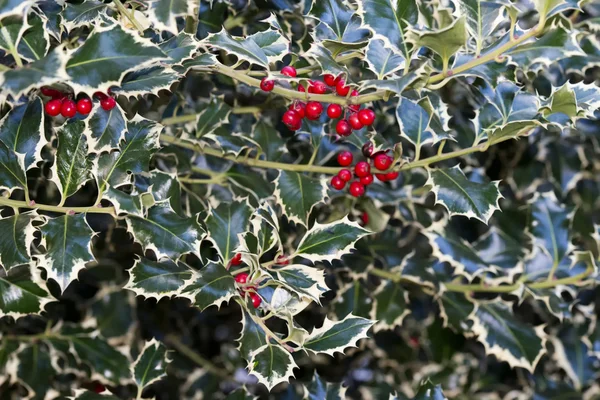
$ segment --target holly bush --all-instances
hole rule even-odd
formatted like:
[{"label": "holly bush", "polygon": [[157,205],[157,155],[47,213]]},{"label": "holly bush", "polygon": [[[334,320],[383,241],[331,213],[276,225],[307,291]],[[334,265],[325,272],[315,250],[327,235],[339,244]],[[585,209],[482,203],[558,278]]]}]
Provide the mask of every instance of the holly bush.
[{"label": "holly bush", "polygon": [[600,326],[597,322],[600,202],[600,124],[594,118],[599,104],[600,4],[579,0],[459,0],[421,1],[329,0],[325,1],[199,0],[104,1],[0,0],[0,116],[0,399],[303,399],[552,399],[589,399],[600,395]]}]

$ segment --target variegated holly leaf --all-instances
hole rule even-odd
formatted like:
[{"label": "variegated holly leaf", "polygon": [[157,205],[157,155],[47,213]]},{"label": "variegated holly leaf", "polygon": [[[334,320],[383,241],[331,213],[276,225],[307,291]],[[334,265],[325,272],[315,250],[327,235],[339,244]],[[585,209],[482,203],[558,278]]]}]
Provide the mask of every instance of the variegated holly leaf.
[{"label": "variegated holly leaf", "polygon": [[306,390],[308,392],[307,397],[308,400],[342,400],[346,399],[346,387],[343,387],[341,383],[327,383],[324,379],[315,371],[312,381],[307,385]]},{"label": "variegated holly leaf", "polygon": [[130,276],[129,280],[124,288],[131,290],[141,297],[159,299],[178,294],[181,288],[192,276],[193,272],[191,268],[182,262],[174,262],[170,260],[153,261],[145,258],[141,258],[135,262],[134,266],[129,270]]},{"label": "variegated holly leaf", "polygon": [[41,151],[47,142],[44,129],[44,114],[43,105],[41,99],[36,97],[35,99],[27,103],[16,106],[10,111],[6,115],[0,122],[0,140],[5,144],[8,149],[16,154],[24,155],[24,165],[26,170],[35,167],[37,162],[41,160]]},{"label": "variegated holly leaf", "polygon": [[553,90],[550,100],[549,108],[549,112],[554,113],[562,113],[567,115],[573,119],[577,117],[593,118],[595,112],[600,106],[600,87],[593,84],[587,84],[580,82],[574,84],[567,82],[566,84],[557,89]]},{"label": "variegated holly leaf", "polygon": [[57,281],[62,293],[72,281],[77,279],[79,271],[85,268],[86,263],[96,260],[91,251],[91,240],[94,232],[87,223],[84,213],[76,215],[65,215],[54,218],[48,218],[47,222],[39,228],[42,235],[42,239],[46,252],[39,256],[39,265],[45,269],[48,277]]},{"label": "variegated holly leaf", "polygon": [[230,106],[223,101],[223,99],[212,97],[210,102],[203,104],[201,108],[198,111],[198,116],[196,120],[196,137],[200,138],[212,133],[218,128],[224,124],[228,123],[229,116],[232,110]]},{"label": "variegated holly leaf", "polygon": [[36,3],[36,0],[3,0],[0,4],[0,18],[4,18],[8,16],[17,15],[22,15],[24,10],[26,10]]},{"label": "variegated holly leaf", "polygon": [[238,349],[245,360],[249,362],[253,354],[260,348],[267,344],[267,336],[262,327],[258,324],[256,322],[249,313],[254,311],[242,308],[242,319],[241,321],[242,325],[241,336],[239,339],[239,347]]},{"label": "variegated holly leaf", "polygon": [[421,383],[418,391],[416,395],[412,400],[447,400],[447,398],[444,394],[441,385],[435,385],[428,379]]},{"label": "variegated holly leaf", "polygon": [[[130,174],[136,174],[148,172],[150,159],[159,147],[158,137],[162,127],[154,122],[137,116],[132,120],[127,122],[127,130],[124,136],[125,140],[119,143],[119,150],[109,153],[103,153],[97,160],[97,175],[99,190],[102,193],[108,185],[115,188],[127,184],[131,182]],[[116,126],[115,135],[118,130],[118,123]],[[110,141],[114,141],[117,137],[113,137]]]},{"label": "variegated holly leaf", "polygon": [[257,32],[247,37],[246,40],[251,40],[258,45],[258,47],[264,52],[270,64],[278,61],[282,61],[284,57],[289,53],[290,44],[289,40],[276,30],[270,29],[269,30]]},{"label": "variegated holly leaf", "polygon": [[301,240],[294,255],[308,259],[313,262],[320,261],[332,261],[341,258],[344,254],[348,254],[354,247],[355,243],[363,237],[373,233],[362,227],[358,223],[350,221],[346,216],[344,219],[327,224],[322,224],[316,223],[304,236]]},{"label": "variegated holly leaf", "polygon": [[292,356],[286,349],[279,345],[271,344],[267,344],[256,350],[252,355],[249,364],[249,372],[257,378],[259,383],[264,384],[269,391],[278,384],[284,382],[288,382],[293,375],[293,369],[298,368]]},{"label": "variegated holly leaf", "polygon": [[380,90],[388,90],[399,95],[413,84],[417,85],[419,80],[423,75],[424,69],[420,68],[409,72],[401,77],[391,77],[387,79],[372,79],[361,81],[361,89],[374,88]]},{"label": "variegated holly leaf", "polygon": [[263,49],[255,42],[250,38],[232,37],[224,28],[220,32],[209,34],[207,38],[203,41],[209,46],[223,50],[227,53],[235,56],[239,59],[268,69],[269,60]]},{"label": "variegated holly leaf", "polygon": [[429,178],[427,184],[432,186],[432,192],[435,194],[436,204],[442,204],[448,211],[450,216],[457,215],[463,215],[469,218],[475,218],[487,224],[489,219],[495,211],[500,209],[498,202],[501,196],[498,187],[499,181],[488,183],[482,183],[471,181],[466,177],[458,165],[451,168],[429,170]]},{"label": "variegated holly leaf", "polygon": [[338,291],[338,295],[335,301],[333,309],[336,317],[339,320],[343,320],[347,315],[352,314],[359,317],[368,318],[372,315],[372,311],[374,304],[370,290],[362,279],[355,279],[354,281]]},{"label": "variegated holly leaf", "polygon": [[308,16],[314,18],[318,21],[326,26],[337,39],[341,41],[344,35],[346,28],[350,22],[354,12],[344,0],[335,0],[324,2],[313,0]]},{"label": "variegated holly leaf", "polygon": [[580,391],[585,384],[593,381],[598,373],[597,367],[598,359],[588,346],[589,341],[584,337],[580,337],[577,333],[576,328],[568,325],[561,330],[557,337],[552,337],[550,340],[554,349],[553,358],[559,367],[564,370],[576,389]]},{"label": "variegated holly leaf", "polygon": [[261,119],[260,118],[253,127],[251,135],[253,141],[255,141],[259,146],[266,159],[270,161],[275,161],[279,160],[283,153],[287,153],[286,142],[281,136],[275,127]]},{"label": "variegated holly leaf", "polygon": [[135,187],[137,192],[151,194],[156,202],[168,201],[173,209],[177,214],[182,215],[181,188],[176,176],[159,170],[153,170],[147,175],[135,175]]},{"label": "variegated holly leaf", "polygon": [[347,69],[342,65],[337,62],[334,57],[330,50],[323,46],[321,43],[316,42],[311,45],[309,50],[304,54],[305,57],[313,59],[320,66],[323,73],[327,73],[336,76],[342,75],[347,73]]},{"label": "variegated holly leaf", "polygon": [[324,272],[315,267],[311,267],[299,264],[294,264],[275,269],[271,271],[273,278],[284,284],[289,289],[295,292],[300,296],[306,296],[311,298],[315,301],[320,304],[320,297],[329,290],[325,280]]},{"label": "variegated holly leaf", "polygon": [[[184,61],[192,57],[192,56],[198,47],[199,43],[194,36],[184,32],[182,32],[163,42],[159,46],[170,58],[172,64],[180,64]],[[206,53],[201,56],[210,55],[210,53]]]},{"label": "variegated holly leaf", "polygon": [[424,46],[430,49],[439,55],[445,63],[465,45],[467,40],[467,33],[465,17],[460,17],[445,28],[435,31],[422,31],[424,32],[411,31],[411,36],[410,41],[419,46]]},{"label": "variegated holly leaf", "polygon": [[314,206],[325,201],[327,197],[327,188],[325,180],[312,178],[302,174],[294,172],[282,170],[274,182],[275,186],[274,195],[277,203],[281,206],[283,213],[287,216],[290,221],[306,226],[308,222],[308,218]]},{"label": "variegated holly leaf", "polygon": [[123,191],[110,187],[104,192],[103,198],[109,201],[115,208],[116,214],[130,214],[142,217],[144,212],[142,204],[141,195],[134,195],[126,193]]},{"label": "variegated holly leaf", "polygon": [[4,275],[0,270],[0,292],[4,294],[0,298],[0,317],[5,316],[10,316],[16,319],[20,317],[32,314],[39,314],[44,310],[45,306],[51,299],[42,282],[38,282],[36,276],[32,275],[29,265],[13,268]]},{"label": "variegated holly leaf", "polygon": [[119,148],[119,143],[123,138],[127,128],[125,116],[121,108],[118,104],[112,109],[107,111],[100,107],[95,107],[94,111],[89,119],[89,147],[93,152],[100,153],[113,150]]},{"label": "variegated holly leaf", "polygon": [[69,83],[78,92],[91,92],[98,91],[107,92],[110,87],[114,85],[119,86],[126,73],[155,63],[167,57],[159,48],[147,39],[143,39],[124,29],[119,24],[104,27],[96,26],[94,32],[85,40],[84,44],[75,50],[69,57],[66,67],[67,72],[71,78]]},{"label": "variegated holly leaf", "polygon": [[422,145],[433,142],[434,140],[434,135],[429,128],[429,123],[431,118],[429,113],[421,106],[417,103],[401,96],[397,109],[396,107],[396,114],[402,137],[404,137],[410,141],[415,147],[416,154],[420,154],[420,149]]},{"label": "variegated holly leaf", "polygon": [[519,320],[513,313],[510,305],[503,302],[479,302],[476,306],[476,311],[468,318],[473,322],[472,331],[477,337],[478,341],[482,343],[488,355],[495,355],[498,360],[505,361],[512,367],[520,367],[532,372],[541,358],[546,352],[545,346],[547,339],[547,335],[544,331],[542,326],[534,327]]},{"label": "variegated holly leaf", "polygon": [[167,31],[175,35],[178,35],[179,31],[177,24],[177,18],[185,16],[191,13],[192,3],[186,0],[152,0],[149,5],[147,15],[152,25],[157,29],[163,31]]},{"label": "variegated holly leaf", "polygon": [[62,18],[64,28],[69,32],[76,28],[83,26],[95,26],[104,21],[108,21],[109,19],[107,14],[108,8],[108,4],[102,2],[97,0],[89,0],[79,4],[67,3],[60,14]]},{"label": "variegated holly leaf", "polygon": [[35,61],[43,59],[47,53],[50,45],[50,41],[46,26],[47,20],[35,14],[31,14],[29,17],[28,22],[30,26],[23,35],[17,49],[22,58],[24,58],[29,61]]},{"label": "variegated holly leaf", "polygon": [[494,31],[503,20],[503,4],[491,1],[473,0],[459,0],[457,3],[460,11],[466,18],[466,27],[470,37],[474,39],[476,45],[475,54],[478,55],[483,47],[484,42]]},{"label": "variegated holly leaf", "polygon": [[207,229],[207,240],[212,242],[224,265],[228,264],[240,242],[238,235],[248,230],[250,217],[253,211],[246,200],[227,203],[223,202],[216,208],[210,209],[208,215],[205,220],[205,224]]},{"label": "variegated holly leaf", "polygon": [[152,250],[158,259],[166,257],[176,262],[184,254],[191,253],[199,256],[200,243],[203,237],[204,232],[198,222],[196,217],[181,217],[175,213],[168,203],[160,202],[150,208],[147,212],[147,216],[128,215],[126,219],[128,230],[132,235],[135,241],[139,243],[145,251]]},{"label": "variegated holly leaf", "polygon": [[358,3],[358,13],[361,17],[364,25],[372,32],[374,38],[382,40],[397,53],[403,55],[405,60],[410,60],[413,46],[407,42],[407,35],[409,28],[418,23],[419,13],[416,0],[382,2],[373,0],[360,0]]},{"label": "variegated holly leaf", "polygon": [[535,244],[551,258],[552,266],[558,266],[571,249],[569,228],[572,215],[572,210],[566,208],[560,204],[551,191],[538,197],[532,205],[532,214],[533,220],[531,232],[533,236]]},{"label": "variegated holly leaf", "polygon": [[55,368],[52,362],[51,355],[46,344],[38,342],[33,342],[21,348],[16,355],[17,367],[16,374],[16,378],[26,386],[29,392],[30,398],[39,399],[43,399],[45,394],[51,386],[58,372]]},{"label": "variegated holly leaf", "polygon": [[[19,349],[19,341],[3,340],[0,344],[0,370],[6,371],[7,367],[6,367],[8,363],[15,359],[11,356]],[[4,374],[4,375],[0,377],[0,384],[2,384],[10,378],[8,374]]]},{"label": "variegated holly leaf", "polygon": [[162,377],[166,376],[166,368],[168,363],[167,356],[167,348],[159,342],[154,339],[151,341],[146,343],[142,351],[136,360],[131,366],[131,373],[138,389],[138,397],[140,397],[144,389],[156,381],[160,380]]},{"label": "variegated holly leaf", "polygon": [[182,76],[170,68],[162,66],[152,66],[127,73],[123,79],[119,88],[112,91],[116,94],[119,94],[130,97],[138,97],[150,94],[157,96],[161,90],[169,90],[174,83],[178,81]]},{"label": "variegated holly leaf", "polygon": [[352,314],[350,314],[340,321],[332,321],[326,317],[321,328],[315,328],[306,339],[303,348],[317,354],[324,353],[332,356],[337,352],[343,353],[346,348],[351,347],[356,347],[357,343],[360,339],[367,338],[367,332],[375,322],[365,318],[357,317]]},{"label": "variegated holly leaf", "polygon": [[199,271],[193,274],[191,279],[187,285],[181,289],[182,295],[191,299],[195,306],[203,310],[212,305],[216,305],[219,309],[223,302],[228,302],[231,297],[237,295],[234,279],[221,263],[217,263],[210,261],[206,266]]},{"label": "variegated holly leaf", "polygon": [[10,192],[16,188],[26,190],[27,186],[27,180],[23,163],[23,159],[19,157],[16,153],[8,148],[5,144],[0,141],[0,188],[8,190]]},{"label": "variegated holly leaf", "polygon": [[467,299],[465,294],[444,290],[437,298],[438,303],[440,307],[440,314],[443,320],[445,327],[449,327],[458,332],[469,331],[471,323],[467,320],[475,309],[475,304]]},{"label": "variegated holly leaf", "polygon": [[391,75],[405,67],[406,61],[404,57],[396,52],[381,39],[371,39],[368,44],[365,53],[365,60],[370,70],[376,74],[378,80],[383,80],[386,76]]},{"label": "variegated holly leaf", "polygon": [[375,331],[387,329],[393,329],[397,326],[401,325],[404,318],[410,313],[408,295],[400,284],[390,280],[380,287],[375,295],[375,305],[371,317],[372,319],[377,321],[374,326]]},{"label": "variegated holly leaf", "polygon": [[2,33],[0,36],[0,49],[4,50],[7,54],[12,51],[17,52],[18,47],[22,37],[29,26],[26,15],[22,16],[13,16],[5,18],[1,21]]},{"label": "variegated holly leaf", "polygon": [[52,168],[52,171],[55,176],[57,186],[61,194],[63,203],[69,197],[76,193],[86,182],[92,178],[90,172],[92,168],[92,161],[88,156],[88,148],[86,140],[87,126],[85,121],[70,120],[57,130],[56,134],[58,139],[58,144],[56,152],[55,163]]},{"label": "variegated holly leaf", "polygon": [[19,265],[29,264],[32,262],[30,248],[34,238],[35,229],[32,223],[40,220],[38,214],[34,211],[23,213],[0,219],[0,264],[6,272]]},{"label": "variegated holly leaf", "polygon": [[94,301],[90,308],[91,312],[91,316],[96,322],[96,327],[99,331],[102,337],[108,338],[111,343],[113,339],[118,343],[124,338],[126,339],[137,325],[136,306],[135,294],[127,290],[115,290],[108,293],[105,291],[99,291],[94,299]]}]

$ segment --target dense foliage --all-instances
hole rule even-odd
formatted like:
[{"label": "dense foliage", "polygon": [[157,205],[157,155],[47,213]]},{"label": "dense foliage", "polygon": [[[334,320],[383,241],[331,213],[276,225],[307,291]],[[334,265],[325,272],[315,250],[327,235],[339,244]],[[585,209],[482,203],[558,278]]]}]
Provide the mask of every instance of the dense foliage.
[{"label": "dense foliage", "polygon": [[600,103],[600,88],[595,84],[600,64],[600,4],[582,0],[435,0],[329,0],[325,1],[197,0],[0,0],[0,116],[0,399],[249,399],[254,397],[290,399],[530,399],[584,399],[600,396],[600,326],[597,322],[598,266],[600,259],[600,124],[593,118]]}]

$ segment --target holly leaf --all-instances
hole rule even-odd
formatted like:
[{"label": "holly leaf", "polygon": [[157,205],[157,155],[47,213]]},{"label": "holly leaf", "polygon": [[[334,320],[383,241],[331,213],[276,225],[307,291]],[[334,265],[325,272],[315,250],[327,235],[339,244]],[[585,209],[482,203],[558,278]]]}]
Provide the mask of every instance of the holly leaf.
[{"label": "holly leaf", "polygon": [[19,42],[17,50],[21,56],[29,61],[36,61],[45,57],[48,51],[50,44],[49,36],[47,30],[47,19],[41,17],[35,14],[31,14],[28,21],[30,25],[23,35],[20,42]]},{"label": "holly leaf", "polygon": [[216,305],[219,309],[223,302],[228,302],[232,297],[237,295],[234,279],[221,263],[210,262],[198,272],[193,274],[190,283],[182,289],[182,295],[190,299],[201,311],[212,305]]},{"label": "holly leaf", "polygon": [[415,147],[416,154],[420,154],[420,149],[423,144],[434,142],[434,135],[431,130],[429,130],[430,115],[421,105],[401,96],[397,109],[396,107],[396,114],[402,137],[404,137],[410,141]]},{"label": "holly leaf", "polygon": [[223,28],[219,33],[211,33],[203,42],[214,48],[223,50],[229,54],[235,55],[238,59],[246,61],[252,64],[258,65],[268,69],[269,60],[262,48],[250,38],[245,38],[233,37]]},{"label": "holly leaf", "polygon": [[306,226],[308,222],[308,218],[313,208],[318,204],[324,202],[327,197],[327,186],[325,180],[316,179],[294,172],[282,170],[274,182],[275,186],[274,195],[277,203],[281,206],[283,213],[287,216],[289,220],[298,224]]},{"label": "holly leaf", "polygon": [[324,353],[332,356],[337,352],[342,352],[349,347],[356,347],[357,342],[361,339],[367,338],[367,332],[375,322],[370,320],[349,314],[343,320],[335,322],[326,317],[321,328],[315,328],[306,339],[303,348],[317,354]]},{"label": "holly leaf", "polygon": [[374,326],[374,331],[385,330],[389,330],[401,325],[403,320],[410,312],[408,305],[408,295],[399,283],[388,281],[382,285],[375,295],[375,304],[372,315],[372,319],[377,321]]},{"label": "holly leaf", "polygon": [[35,0],[3,0],[0,4],[0,19],[4,18],[8,16],[17,15],[22,15],[23,11],[27,9],[37,2]]},{"label": "holly leaf", "polygon": [[242,356],[246,361],[250,361],[253,354],[260,348],[267,344],[266,334],[261,326],[256,323],[249,313],[252,312],[242,308],[242,325],[241,336],[239,339],[239,350]]},{"label": "holly leaf", "polygon": [[278,61],[282,61],[283,57],[289,53],[290,43],[279,31],[271,29],[268,30],[257,32],[247,37],[247,40],[251,40],[258,45],[258,47],[264,52],[270,64]]},{"label": "holly leaf", "polygon": [[137,326],[136,301],[134,293],[118,288],[118,290],[107,293],[102,291],[98,292],[91,307],[91,315],[96,322],[96,327],[99,331],[101,336],[118,343],[123,339],[127,339]]},{"label": "holly leaf", "polygon": [[203,229],[199,225],[196,217],[181,217],[175,213],[169,204],[161,201],[149,209],[146,216],[127,215],[126,219],[128,230],[132,235],[135,241],[141,245],[144,250],[152,250],[158,259],[166,257],[176,262],[183,254],[191,253],[199,256],[200,243],[203,237],[204,233]]},{"label": "holly leaf", "polygon": [[324,2],[315,0],[313,0],[308,16],[312,17],[326,26],[337,39],[341,41],[348,25],[354,13],[352,9],[342,0],[333,0]]},{"label": "holly leaf", "polygon": [[279,281],[285,284],[286,287],[295,292],[300,296],[310,297],[316,302],[320,304],[320,297],[326,292],[330,290],[325,281],[324,272],[316,267],[311,267],[299,264],[295,264],[272,270],[272,275]]},{"label": "holly leaf", "polygon": [[168,201],[175,212],[180,215],[184,215],[181,212],[182,208],[181,201],[181,187],[176,175],[163,172],[159,170],[153,170],[150,174],[138,175],[135,176],[135,187],[137,192],[150,194],[156,202]]},{"label": "holly leaf", "polygon": [[568,326],[563,328],[558,336],[550,339],[554,349],[553,358],[559,367],[563,369],[577,390],[581,390],[584,385],[594,380],[597,374],[597,367],[598,359],[588,346],[589,341],[584,337],[579,337],[574,327]]},{"label": "holly leaf", "polygon": [[79,48],[70,54],[66,67],[67,72],[71,78],[69,84],[78,92],[93,92],[98,91],[107,92],[111,86],[119,86],[126,73],[155,63],[166,58],[166,54],[150,41],[132,33],[115,24],[110,26],[102,27],[96,26],[94,31]]},{"label": "holly leaf", "polygon": [[228,264],[240,242],[238,235],[247,231],[250,218],[253,211],[248,202],[244,201],[234,201],[230,203],[222,203],[216,208],[211,208],[208,215],[205,220],[205,224],[207,229],[207,235],[206,239],[212,243],[220,257],[224,265]]},{"label": "holly leaf", "polygon": [[531,232],[533,236],[535,244],[550,257],[553,266],[558,266],[571,249],[569,228],[573,211],[562,206],[550,191],[537,197],[535,201],[532,205],[532,210],[533,224]]},{"label": "holly leaf", "polygon": [[287,152],[286,142],[280,135],[277,130],[270,124],[266,123],[263,119],[259,119],[252,129],[251,137],[260,147],[266,159],[271,161],[275,161],[279,160],[283,153]]},{"label": "holly leaf", "polygon": [[458,165],[451,168],[429,170],[429,178],[426,184],[432,186],[432,191],[435,195],[436,203],[444,206],[448,211],[450,216],[457,215],[463,215],[469,218],[475,218],[487,224],[494,211],[500,209],[498,201],[501,195],[498,189],[499,181],[488,183],[481,183],[470,181],[464,174]]},{"label": "holly leaf", "polygon": [[346,392],[347,388],[343,387],[341,383],[327,383],[324,379],[320,377],[316,370],[315,371],[313,378],[309,385],[308,384],[306,388],[308,392],[307,400],[342,400],[346,399]]},{"label": "holly leaf", "polygon": [[[169,39],[162,42],[159,46],[163,52],[169,56],[172,64],[180,64],[192,57],[192,56],[198,47],[198,42],[193,35],[181,31],[177,36],[174,36]],[[213,54],[205,53],[200,56],[201,59],[211,56]]]},{"label": "holly leaf", "polygon": [[355,222],[350,221],[347,216],[343,219],[327,224],[322,224],[316,223],[304,236],[301,240],[294,255],[305,258],[313,262],[322,261],[331,261],[339,259],[345,254],[350,253],[350,250],[354,248],[355,243],[363,237],[373,233],[363,228]]},{"label": "holly leaf", "polygon": [[467,299],[464,294],[445,290],[436,298],[440,307],[440,314],[443,320],[444,327],[450,327],[457,332],[461,332],[470,330],[470,325],[467,318],[471,315],[475,308],[475,304]]},{"label": "holly leaf", "polygon": [[58,143],[56,154],[55,162],[52,168],[55,181],[60,192],[63,203],[69,197],[76,193],[91,177],[92,162],[88,155],[88,147],[86,141],[86,135],[87,127],[85,121],[70,120],[57,130]]},{"label": "holly leaf", "polygon": [[380,39],[370,39],[365,52],[365,60],[367,63],[369,69],[376,75],[378,80],[383,80],[386,76],[391,75],[405,67],[406,60],[402,55],[397,53],[382,40]]},{"label": "holly leaf", "polygon": [[338,291],[338,296],[335,301],[334,306],[335,315],[339,321],[341,320],[351,313],[354,315],[365,318],[369,318],[371,315],[374,303],[371,297],[371,293],[363,280],[355,279],[354,281]]},{"label": "holly leaf", "polygon": [[32,223],[39,221],[39,215],[34,211],[23,213],[0,219],[0,263],[7,273],[14,267],[21,265],[29,264],[32,262],[30,248],[34,238],[35,229]]},{"label": "holly leaf", "polygon": [[436,53],[446,62],[464,46],[467,40],[467,30],[465,26],[465,17],[460,17],[453,22],[453,23],[442,29],[435,31],[416,32],[416,31],[411,32],[413,35],[410,40],[417,45],[427,47]]},{"label": "holly leaf", "polygon": [[171,68],[160,66],[153,66],[127,73],[123,79],[119,88],[112,91],[116,94],[119,94],[130,97],[138,97],[151,94],[157,96],[161,90],[169,90],[174,83],[179,81],[181,76]]},{"label": "holly leaf", "polygon": [[324,74],[331,74],[337,76],[347,73],[347,69],[336,61],[333,55],[330,50],[329,50],[320,43],[314,42],[311,46],[309,50],[304,54],[305,57],[314,59],[321,69]]},{"label": "holly leaf", "polygon": [[149,5],[147,12],[148,19],[155,28],[161,31],[166,31],[171,33],[176,36],[179,32],[177,24],[177,18],[191,14],[192,4],[194,4],[186,0],[152,0]]},{"label": "holly leaf", "polygon": [[475,54],[479,54],[485,40],[490,37],[499,24],[504,20],[502,13],[504,6],[503,4],[490,1],[474,0],[461,0],[457,2],[460,11],[466,18],[466,27],[470,37],[474,39],[476,46]]},{"label": "holly leaf", "polygon": [[124,287],[145,298],[155,298],[159,300],[164,297],[169,297],[178,294],[181,288],[192,276],[192,271],[187,265],[182,262],[174,262],[170,260],[153,261],[145,258],[141,258],[135,262],[134,266],[129,271],[130,277],[128,282]]},{"label": "holly leaf", "polygon": [[100,107],[96,107],[89,119],[89,130],[88,145],[92,152],[101,153],[114,150],[119,148],[119,144],[123,137],[127,128],[125,116],[121,108],[118,104],[112,109],[107,111]]},{"label": "holly leaf", "polygon": [[199,138],[203,137],[212,133],[224,124],[228,123],[229,116],[232,110],[230,106],[221,99],[213,97],[209,103],[202,106],[198,113],[198,116],[196,120],[196,137]]},{"label": "holly leaf", "polygon": [[293,369],[298,367],[290,353],[281,346],[272,344],[268,344],[256,350],[252,355],[249,364],[249,372],[257,378],[259,383],[264,384],[269,391],[274,387],[280,383],[289,381],[289,378],[293,376]]},{"label": "holly leaf", "polygon": [[16,319],[25,316],[33,314],[39,314],[44,310],[45,306],[51,299],[42,281],[37,282],[37,278],[31,274],[31,270],[29,266],[14,267],[5,275],[0,277],[0,292],[7,295],[0,296],[0,317],[5,316],[9,316]]},{"label": "holly leaf", "polygon": [[141,199],[141,195],[132,195],[124,192],[120,190],[110,187],[104,192],[103,198],[109,201],[115,208],[116,214],[131,214],[143,217],[143,208]]},{"label": "holly leaf", "polygon": [[24,384],[28,388],[30,398],[39,399],[43,399],[45,394],[52,386],[55,376],[58,372],[53,365],[50,352],[46,349],[46,345],[38,342],[33,342],[20,349],[16,355],[16,359],[18,363],[16,374],[17,379]]},{"label": "holly leaf", "polygon": [[45,253],[39,256],[39,265],[46,270],[48,278],[54,279],[58,284],[62,293],[72,281],[77,279],[79,271],[85,268],[86,263],[96,260],[91,251],[91,240],[94,232],[87,223],[84,213],[76,215],[65,215],[54,218],[48,218],[47,222],[39,228],[46,251]]},{"label": "holly leaf", "polygon": [[168,363],[167,358],[167,348],[159,342],[154,339],[152,341],[146,342],[144,348],[136,360],[131,367],[131,373],[135,381],[138,388],[138,394],[141,395],[142,391],[153,383],[159,380],[166,375],[166,368]]},{"label": "holly leaf", "polygon": [[107,15],[108,8],[108,4],[95,0],[89,0],[79,4],[69,3],[65,4],[65,8],[61,11],[62,23],[67,32],[71,32],[73,29],[85,26],[95,26],[104,21],[108,21],[109,19]]},{"label": "holly leaf", "polygon": [[11,192],[16,188],[26,190],[27,186],[27,180],[23,163],[23,159],[18,157],[16,153],[9,149],[5,144],[0,141],[0,188],[5,189]]}]

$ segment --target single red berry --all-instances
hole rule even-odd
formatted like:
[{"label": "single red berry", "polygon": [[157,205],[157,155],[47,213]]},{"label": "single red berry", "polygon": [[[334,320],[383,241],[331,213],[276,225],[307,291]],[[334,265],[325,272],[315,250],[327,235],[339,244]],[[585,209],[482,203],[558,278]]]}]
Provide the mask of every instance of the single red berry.
[{"label": "single red berry", "polygon": [[351,125],[352,129],[357,130],[359,130],[363,128],[364,126],[360,121],[357,113],[353,113],[348,119],[349,124]]},{"label": "single red berry", "polygon": [[282,121],[284,124],[290,128],[297,126],[301,121],[300,115],[295,111],[293,110],[288,110],[283,114]]},{"label": "single red berry", "polygon": [[46,113],[51,116],[53,117],[58,116],[61,112],[62,105],[62,101],[58,99],[53,99],[46,103],[45,108]]},{"label": "single red berry", "polygon": [[325,83],[326,84],[331,87],[336,86],[337,80],[332,74],[326,74],[322,76]]},{"label": "single red berry", "polygon": [[342,107],[338,104],[330,104],[327,109],[327,114],[330,118],[335,119],[339,118],[342,114]]},{"label": "single red berry", "polygon": [[339,135],[344,136],[349,136],[353,130],[347,120],[339,120],[336,125],[336,131]]},{"label": "single red berry", "polygon": [[363,212],[361,216],[361,218],[363,225],[367,225],[369,222],[369,216],[367,212]]},{"label": "single red berry", "polygon": [[290,261],[285,255],[281,255],[277,257],[276,262],[277,265],[287,265],[291,262]]},{"label": "single red berry", "polygon": [[324,94],[327,92],[327,88],[325,84],[323,82],[319,81],[310,81],[308,91],[309,93],[320,94]]},{"label": "single red berry", "polygon": [[248,273],[243,272],[236,275],[235,276],[235,281],[240,284],[246,284],[249,276]]},{"label": "single red berry", "polygon": [[300,119],[304,118],[305,114],[305,104],[301,102],[296,102],[290,106],[288,109],[297,113]]},{"label": "single red berry", "polygon": [[364,185],[367,186],[373,183],[374,179],[373,175],[371,174],[369,174],[365,176],[360,178],[360,182]]},{"label": "single red berry", "polygon": [[337,82],[336,87],[336,91],[339,96],[345,96],[349,93],[350,89],[350,87],[345,85],[345,80],[341,79]]},{"label": "single red berry", "polygon": [[306,91],[303,85],[301,84],[299,84],[297,88],[297,91],[300,92],[304,92]]},{"label": "single red berry", "polygon": [[71,100],[66,100],[62,103],[61,110],[61,115],[66,118],[71,118],[75,116],[77,112],[77,110],[75,102]]},{"label": "single red berry", "polygon": [[87,115],[91,112],[92,108],[92,102],[89,98],[85,97],[87,98],[81,98],[77,103],[76,107],[78,112],[83,115]]},{"label": "single red berry", "polygon": [[387,174],[384,174],[378,173],[374,175],[379,179],[377,180],[379,180],[383,182],[384,182],[388,181],[387,176]]},{"label": "single red berry", "polygon": [[116,105],[116,101],[114,98],[110,97],[106,97],[105,99],[101,100],[101,106],[105,111],[109,111],[113,109]]},{"label": "single red berry", "polygon": [[94,97],[96,97],[100,100],[102,101],[108,97],[105,93],[99,91],[94,93]]},{"label": "single red berry", "polygon": [[94,384],[94,392],[99,394],[105,391],[106,390],[105,386],[98,382]]},{"label": "single red berry", "polygon": [[272,91],[274,87],[275,83],[275,81],[274,80],[270,80],[266,77],[265,77],[261,80],[260,87],[261,89],[266,92]]},{"label": "single red berry", "polygon": [[352,178],[352,173],[350,170],[346,169],[343,169],[338,172],[337,176],[345,182],[347,182],[351,180]]},{"label": "single red berry", "polygon": [[298,130],[302,127],[302,120],[299,120],[297,124],[292,126],[289,126],[288,128],[293,131],[297,131]]},{"label": "single red berry", "polygon": [[297,72],[295,68],[291,66],[284,66],[281,70],[281,74],[292,78],[297,76]]},{"label": "single red berry", "polygon": [[64,96],[64,95],[61,91],[51,88],[47,87],[43,87],[39,90],[41,90],[41,92],[44,96],[51,97],[54,99],[59,98]]},{"label": "single red berry", "polygon": [[353,156],[351,152],[347,151],[341,151],[337,156],[337,160],[339,165],[345,167],[351,165],[353,160]]},{"label": "single red berry", "polygon": [[393,161],[392,157],[391,157],[384,153],[378,153],[373,159],[375,168],[381,171],[385,171],[386,170],[391,166]]},{"label": "single red berry", "polygon": [[359,182],[355,182],[357,181],[351,183],[349,188],[349,192],[352,196],[357,197],[363,196],[365,193],[365,189],[364,185]]},{"label": "single red berry", "polygon": [[336,175],[331,180],[331,185],[334,189],[338,190],[342,190],[345,186],[346,183],[340,176]]},{"label": "single red berry", "polygon": [[230,261],[231,265],[234,266],[238,266],[242,264],[242,254],[240,253],[236,253],[232,258]]},{"label": "single red berry", "polygon": [[323,110],[323,107],[321,103],[315,101],[311,101],[306,104],[305,110],[306,118],[311,119],[309,120],[314,120],[318,119],[321,115]]},{"label": "single red berry", "polygon": [[385,174],[386,176],[386,180],[391,181],[391,180],[395,180],[399,175],[399,172],[395,171],[392,172],[387,172],[389,173]]},{"label": "single red berry", "polygon": [[374,147],[372,143],[370,142],[366,142],[362,147],[362,153],[365,158],[370,158],[373,153]]},{"label": "single red berry", "polygon": [[250,293],[250,297],[252,304],[254,308],[258,308],[260,305],[262,301],[261,297],[258,294],[254,293]]},{"label": "single red berry", "polygon": [[370,166],[367,162],[363,161],[359,161],[355,166],[354,171],[356,175],[360,178],[370,174]]},{"label": "single red berry", "polygon": [[363,109],[358,112],[358,117],[361,123],[367,126],[368,126],[372,125],[375,119],[375,113],[373,110],[369,109]]}]

